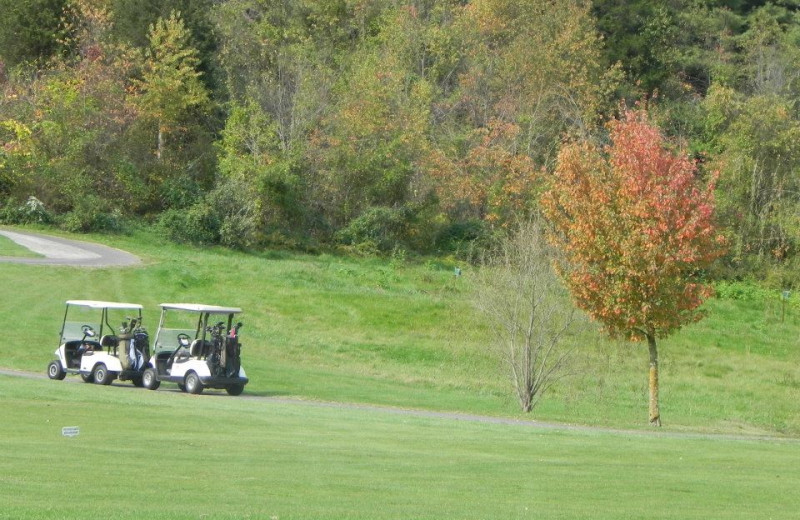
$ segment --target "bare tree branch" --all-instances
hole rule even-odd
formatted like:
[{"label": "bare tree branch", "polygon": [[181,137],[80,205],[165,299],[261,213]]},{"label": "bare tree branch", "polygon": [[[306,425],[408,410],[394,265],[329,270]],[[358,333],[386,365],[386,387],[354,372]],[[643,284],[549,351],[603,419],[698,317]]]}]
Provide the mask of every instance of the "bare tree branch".
[{"label": "bare tree branch", "polygon": [[513,388],[523,411],[530,412],[548,389],[565,375],[570,353],[563,339],[577,327],[577,314],[553,268],[557,253],[549,246],[543,236],[543,225],[536,219],[520,225],[514,234],[504,239],[493,252],[484,255],[481,267],[476,276],[475,306],[488,320],[493,339],[492,347],[507,367]]}]

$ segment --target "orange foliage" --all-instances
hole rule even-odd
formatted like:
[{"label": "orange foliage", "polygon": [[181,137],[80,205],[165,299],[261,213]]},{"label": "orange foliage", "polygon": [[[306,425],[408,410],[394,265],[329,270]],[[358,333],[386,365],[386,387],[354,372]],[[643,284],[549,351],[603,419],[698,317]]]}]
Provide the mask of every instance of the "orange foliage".
[{"label": "orange foliage", "polygon": [[715,175],[705,188],[698,183],[696,165],[686,157],[669,150],[659,130],[649,122],[646,110],[625,110],[622,118],[609,123],[611,144],[602,148],[586,141],[566,143],[560,153],[551,189],[544,195],[542,203],[556,230],[555,239],[567,253],[570,266],[565,278],[579,306],[604,325],[611,335],[639,339],[647,335],[662,336],[702,317],[698,308],[711,289],[699,282],[697,274],[723,253],[724,240],[713,224]]},{"label": "orange foliage", "polygon": [[463,157],[454,160],[448,157],[440,150],[434,150],[429,158],[429,170],[434,180],[437,193],[444,208],[450,210],[467,204],[479,217],[491,222],[505,223],[515,215],[524,212],[535,199],[534,195],[542,179],[530,157],[515,151],[515,139],[520,131],[518,125],[492,119],[487,127],[475,129],[472,134],[473,145]]}]

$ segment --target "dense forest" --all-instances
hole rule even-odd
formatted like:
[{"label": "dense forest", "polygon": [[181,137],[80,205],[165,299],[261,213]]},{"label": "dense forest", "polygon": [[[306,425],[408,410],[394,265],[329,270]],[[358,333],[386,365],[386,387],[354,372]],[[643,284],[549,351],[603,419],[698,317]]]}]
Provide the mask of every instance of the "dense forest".
[{"label": "dense forest", "polygon": [[0,222],[47,221],[72,231],[123,229],[127,222],[151,222],[174,240],[247,248],[272,246],[310,248],[336,244],[366,252],[452,253],[486,239],[535,209],[565,137],[607,139],[606,122],[624,107],[643,102],[664,133],[699,165],[699,175],[719,172],[716,197],[718,222],[728,238],[729,250],[719,264],[719,276],[760,278],[785,287],[797,281],[800,221],[800,1],[655,0],[0,0]]}]

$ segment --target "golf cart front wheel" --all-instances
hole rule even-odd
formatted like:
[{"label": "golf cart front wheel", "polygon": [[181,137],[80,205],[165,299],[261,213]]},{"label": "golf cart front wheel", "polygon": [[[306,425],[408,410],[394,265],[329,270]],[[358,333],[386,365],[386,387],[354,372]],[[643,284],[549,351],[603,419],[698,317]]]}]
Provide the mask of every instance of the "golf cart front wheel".
[{"label": "golf cart front wheel", "polygon": [[147,368],[144,372],[142,376],[142,383],[144,387],[150,390],[156,390],[160,386],[160,382],[157,377],[156,371],[152,368]]},{"label": "golf cart front wheel", "polygon": [[198,394],[202,393],[203,389],[203,384],[200,379],[198,375],[194,372],[190,372],[186,375],[185,382],[186,391],[191,394]]},{"label": "golf cart front wheel", "polygon": [[244,385],[240,384],[234,384],[226,387],[226,390],[229,395],[233,396],[237,396],[242,394],[244,387]]},{"label": "golf cart front wheel", "polygon": [[48,378],[55,380],[63,380],[67,374],[61,365],[60,361],[54,359],[48,366]]},{"label": "golf cart front wheel", "polygon": [[82,380],[86,383],[93,383],[94,381],[94,374],[90,372],[91,373],[86,374],[82,373],[80,375]]}]

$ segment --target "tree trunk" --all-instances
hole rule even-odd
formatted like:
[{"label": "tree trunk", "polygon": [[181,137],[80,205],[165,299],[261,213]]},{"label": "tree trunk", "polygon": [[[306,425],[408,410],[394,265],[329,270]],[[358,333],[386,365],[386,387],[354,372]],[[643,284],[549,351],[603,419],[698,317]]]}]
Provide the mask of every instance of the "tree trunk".
[{"label": "tree trunk", "polygon": [[158,127],[157,142],[157,150],[156,155],[158,160],[161,161],[164,147],[164,128],[160,123]]},{"label": "tree trunk", "polygon": [[648,333],[647,338],[648,342],[650,363],[649,368],[649,425],[656,427],[660,427],[661,423],[658,398],[658,357],[655,333]]}]

